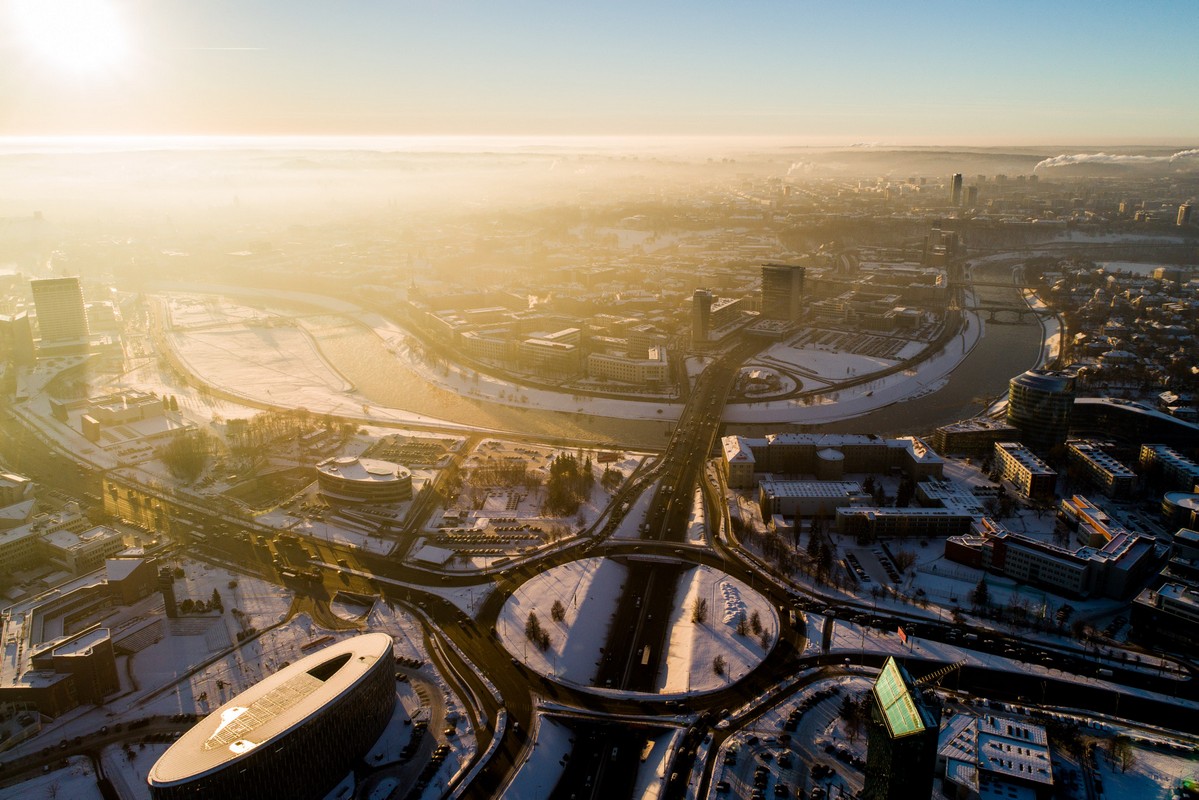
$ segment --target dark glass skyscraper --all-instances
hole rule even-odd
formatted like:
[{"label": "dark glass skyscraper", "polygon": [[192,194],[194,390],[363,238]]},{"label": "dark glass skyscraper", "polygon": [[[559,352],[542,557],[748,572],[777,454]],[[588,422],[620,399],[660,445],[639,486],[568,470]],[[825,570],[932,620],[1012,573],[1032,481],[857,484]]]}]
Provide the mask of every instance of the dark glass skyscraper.
[{"label": "dark glass skyscraper", "polygon": [[929,800],[935,774],[940,723],[938,711],[926,704],[910,675],[892,658],[887,659],[872,689],[871,716],[868,728],[868,746],[864,785],[861,797],[865,800]]},{"label": "dark glass skyscraper", "polygon": [[1044,453],[1065,442],[1069,431],[1070,419],[1074,401],[1075,377],[1069,373],[1045,370],[1031,370],[1011,379],[1009,386],[1009,397],[1007,411],[1007,421],[1020,430],[1022,442],[1033,450]]}]

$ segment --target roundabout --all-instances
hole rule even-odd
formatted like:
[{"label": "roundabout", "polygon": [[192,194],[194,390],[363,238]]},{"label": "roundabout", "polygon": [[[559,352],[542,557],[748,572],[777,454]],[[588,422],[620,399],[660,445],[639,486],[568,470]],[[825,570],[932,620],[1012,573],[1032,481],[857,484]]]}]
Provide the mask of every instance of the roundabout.
[{"label": "roundabout", "polygon": [[[575,688],[600,694],[666,699],[721,690],[737,683],[760,665],[778,641],[780,626],[778,614],[771,602],[744,582],[716,568],[658,556],[648,557],[681,567],[670,608],[651,604],[642,610],[640,598],[634,599],[632,617],[617,610],[630,572],[625,559],[596,557],[570,561],[538,574],[519,586],[507,599],[496,621],[495,634],[514,662],[547,679]],[[642,617],[651,622],[656,614],[666,616],[665,660],[645,646],[634,658],[645,665],[659,663],[654,692],[627,692],[612,688],[609,680],[600,680],[605,647],[622,640],[620,626],[629,626],[628,642]]]}]

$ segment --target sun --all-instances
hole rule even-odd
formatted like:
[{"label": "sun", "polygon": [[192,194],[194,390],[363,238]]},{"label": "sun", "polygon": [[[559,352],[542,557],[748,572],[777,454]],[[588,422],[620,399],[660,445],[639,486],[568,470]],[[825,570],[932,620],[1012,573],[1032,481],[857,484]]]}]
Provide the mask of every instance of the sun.
[{"label": "sun", "polygon": [[122,21],[111,3],[104,0],[15,0],[13,4],[15,29],[32,55],[64,74],[79,77],[90,77],[108,72],[119,66],[127,57],[127,41]]}]

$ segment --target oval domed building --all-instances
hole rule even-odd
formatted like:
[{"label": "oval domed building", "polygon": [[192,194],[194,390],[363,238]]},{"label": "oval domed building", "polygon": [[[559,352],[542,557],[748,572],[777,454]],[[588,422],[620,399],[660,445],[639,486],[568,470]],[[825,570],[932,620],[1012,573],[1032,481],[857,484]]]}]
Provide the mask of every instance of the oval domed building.
[{"label": "oval domed building", "polygon": [[320,800],[350,772],[382,734],[393,713],[396,700],[391,636],[383,633],[368,633],[336,643],[300,660],[234,697],[183,734],[156,762],[147,776],[153,800],[253,797],[259,800]]},{"label": "oval domed building", "polygon": [[404,466],[387,461],[352,457],[328,458],[317,464],[318,485],[323,496],[334,502],[384,504],[401,502],[412,499],[412,472]]}]

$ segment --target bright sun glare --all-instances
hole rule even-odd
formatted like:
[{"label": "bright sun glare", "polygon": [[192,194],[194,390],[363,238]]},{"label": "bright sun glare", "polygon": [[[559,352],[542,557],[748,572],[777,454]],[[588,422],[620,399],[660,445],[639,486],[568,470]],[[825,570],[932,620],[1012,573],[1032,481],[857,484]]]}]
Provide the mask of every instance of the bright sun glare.
[{"label": "bright sun glare", "polygon": [[117,67],[127,55],[127,42],[121,20],[110,2],[103,0],[17,0],[14,4],[16,26],[26,46],[40,59],[66,74],[83,77],[93,76]]}]

